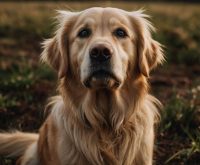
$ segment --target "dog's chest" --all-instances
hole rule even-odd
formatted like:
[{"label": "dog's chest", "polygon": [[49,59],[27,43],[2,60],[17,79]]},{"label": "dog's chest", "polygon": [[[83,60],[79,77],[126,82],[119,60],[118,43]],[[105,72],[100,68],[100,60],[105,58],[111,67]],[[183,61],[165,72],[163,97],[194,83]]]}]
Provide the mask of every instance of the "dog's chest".
[{"label": "dog's chest", "polygon": [[77,164],[84,165],[88,165],[92,164],[103,165],[105,164],[114,165],[128,164],[126,163],[128,156],[132,151],[133,146],[133,142],[129,137],[124,134],[119,135],[105,134],[100,135],[96,134],[96,136],[85,138],[86,137],[80,138],[79,137],[79,141],[72,141],[67,137],[65,135],[65,139],[61,140],[59,145],[60,150],[59,152],[61,163],[61,165],[69,165],[67,164],[73,165]]}]

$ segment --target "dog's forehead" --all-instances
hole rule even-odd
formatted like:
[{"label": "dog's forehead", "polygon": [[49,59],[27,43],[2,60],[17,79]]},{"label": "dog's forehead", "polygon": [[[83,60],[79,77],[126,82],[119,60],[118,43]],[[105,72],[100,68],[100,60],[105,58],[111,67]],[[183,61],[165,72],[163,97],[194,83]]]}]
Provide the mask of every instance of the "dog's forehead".
[{"label": "dog's forehead", "polygon": [[108,7],[105,8],[101,7],[92,7],[94,8],[89,8],[85,10],[82,11],[81,14],[89,15],[93,15],[93,14],[97,15],[108,14],[108,15],[110,14],[117,15],[119,16],[125,14],[123,13],[127,13],[127,11],[121,9]]},{"label": "dog's forehead", "polygon": [[120,22],[126,24],[128,23],[127,12],[121,9],[113,8],[106,8],[97,7],[93,8],[90,8],[85,10],[81,12],[78,19],[77,20],[76,24],[80,24],[84,23],[88,24],[89,23],[94,23],[106,22],[106,21],[112,24]]}]

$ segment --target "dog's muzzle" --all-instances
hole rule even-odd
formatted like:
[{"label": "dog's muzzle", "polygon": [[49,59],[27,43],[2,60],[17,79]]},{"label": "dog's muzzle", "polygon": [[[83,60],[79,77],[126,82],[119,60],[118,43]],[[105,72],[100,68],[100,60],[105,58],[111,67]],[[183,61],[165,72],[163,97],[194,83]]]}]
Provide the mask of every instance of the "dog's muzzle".
[{"label": "dog's muzzle", "polygon": [[91,49],[89,53],[90,59],[90,72],[88,77],[84,83],[87,88],[95,88],[93,89],[106,88],[111,89],[116,88],[120,85],[120,81],[119,80],[112,71],[111,65],[111,61],[113,54],[113,50],[109,47],[104,44],[99,44],[97,45],[96,45],[92,48]]}]

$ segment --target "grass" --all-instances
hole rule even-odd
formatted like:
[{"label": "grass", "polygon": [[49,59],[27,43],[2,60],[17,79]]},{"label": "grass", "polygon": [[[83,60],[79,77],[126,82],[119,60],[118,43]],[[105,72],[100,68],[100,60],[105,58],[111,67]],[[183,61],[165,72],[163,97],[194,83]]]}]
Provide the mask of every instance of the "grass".
[{"label": "grass", "polygon": [[[158,140],[156,146],[157,151],[156,152],[159,157],[157,157],[157,164],[166,164],[172,165],[176,164],[193,165],[198,165],[200,160],[200,147],[199,143],[200,127],[200,101],[199,103],[200,97],[200,90],[199,79],[191,78],[194,80],[193,85],[189,87],[188,85],[181,83],[177,85],[175,82],[172,89],[168,88],[170,79],[166,78],[167,82],[165,85],[164,90],[156,84],[155,89],[159,91],[158,95],[165,95],[165,93],[169,93],[163,97],[164,108],[161,114],[161,122],[158,129],[159,134],[157,138]],[[176,65],[177,70],[181,69]],[[187,75],[187,73],[183,70],[184,74]],[[173,73],[171,70],[171,74],[173,77]],[[191,76],[191,72],[188,76],[189,77]],[[173,69],[174,73],[176,71]],[[177,75],[181,73],[176,73]],[[159,97],[162,98],[162,96]]]},{"label": "grass", "polygon": [[[0,129],[5,130],[16,129],[26,131],[36,132],[44,120],[43,111],[47,98],[56,93],[56,76],[53,71],[39,62],[39,56],[41,51],[40,44],[43,39],[51,36],[55,26],[52,17],[55,16],[55,9],[69,9],[74,11],[83,9],[94,6],[110,6],[122,8],[128,10],[135,10],[144,7],[152,17],[153,24],[157,27],[157,32],[153,36],[166,47],[165,50],[167,61],[164,66],[153,72],[151,80],[152,87],[152,93],[158,97],[163,103],[165,107],[161,114],[162,119],[158,129],[155,156],[155,165],[162,165],[164,164],[171,165],[177,164],[198,165],[200,161],[200,101],[200,69],[199,65],[200,61],[200,24],[199,20],[200,16],[199,5],[185,4],[154,3],[108,2],[91,2],[87,3],[69,2],[61,2],[57,3],[49,2],[43,3],[35,2],[23,3],[5,2],[0,4],[0,103]],[[15,164],[15,161],[8,159],[0,158],[0,165],[10,165]]]},{"label": "grass", "polygon": [[[173,97],[166,106],[164,111],[161,113],[162,119],[159,132],[165,137],[169,136],[170,137],[172,141],[178,141],[178,142],[177,146],[181,144],[180,148],[176,148],[173,152],[165,162],[165,164],[168,164],[176,160],[178,162],[182,162],[185,164],[194,164],[198,162],[199,162],[200,158],[198,155],[200,154],[200,126],[199,128],[200,122],[199,118],[200,110],[199,112],[200,105],[197,103],[200,98],[200,86],[197,87],[187,91],[184,97],[183,96],[175,95]],[[195,163],[193,160],[195,156],[196,158]],[[173,133],[173,135],[170,134]]]}]

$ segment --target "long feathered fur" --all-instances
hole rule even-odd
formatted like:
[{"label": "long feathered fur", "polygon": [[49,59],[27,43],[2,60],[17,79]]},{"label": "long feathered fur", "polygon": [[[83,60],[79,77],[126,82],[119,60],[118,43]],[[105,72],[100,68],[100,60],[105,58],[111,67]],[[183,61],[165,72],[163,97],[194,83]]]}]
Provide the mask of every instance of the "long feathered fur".
[{"label": "long feathered fur", "polygon": [[38,139],[38,134],[30,133],[13,132],[11,133],[0,133],[0,155],[7,155],[9,157],[19,157],[23,155],[28,147],[33,143],[37,141]]},{"label": "long feathered fur", "polygon": [[[114,165],[151,165],[153,152],[154,130],[155,121],[159,118],[158,110],[161,105],[159,101],[148,93],[149,86],[147,79],[149,71],[158,63],[161,63],[163,59],[162,49],[159,44],[152,39],[150,32],[154,28],[146,19],[147,16],[140,12],[129,12],[128,15],[135,26],[138,37],[138,69],[133,73],[134,68],[128,72],[122,86],[116,90],[108,90],[104,89],[96,91],[86,89],[75,77],[75,72],[70,67],[68,59],[66,58],[69,52],[64,49],[67,44],[67,31],[70,26],[68,24],[77,13],[65,12],[60,12],[61,16],[59,16],[61,23],[58,30],[53,38],[44,42],[44,50],[42,53],[42,60],[50,64],[59,74],[59,96],[53,97],[47,107],[47,110],[50,110],[50,114],[45,123],[40,130],[40,136],[39,141],[37,135],[16,133],[12,134],[0,134],[0,149],[0,154],[8,154],[11,156],[21,156],[27,147],[32,144],[38,140],[38,145],[37,151],[42,165],[51,165],[60,164],[70,161],[70,164],[77,164],[88,165],[92,164],[99,165],[105,164]],[[63,19],[67,19],[67,23],[63,26],[64,22]],[[34,162],[37,162],[37,157],[35,157]]]}]

